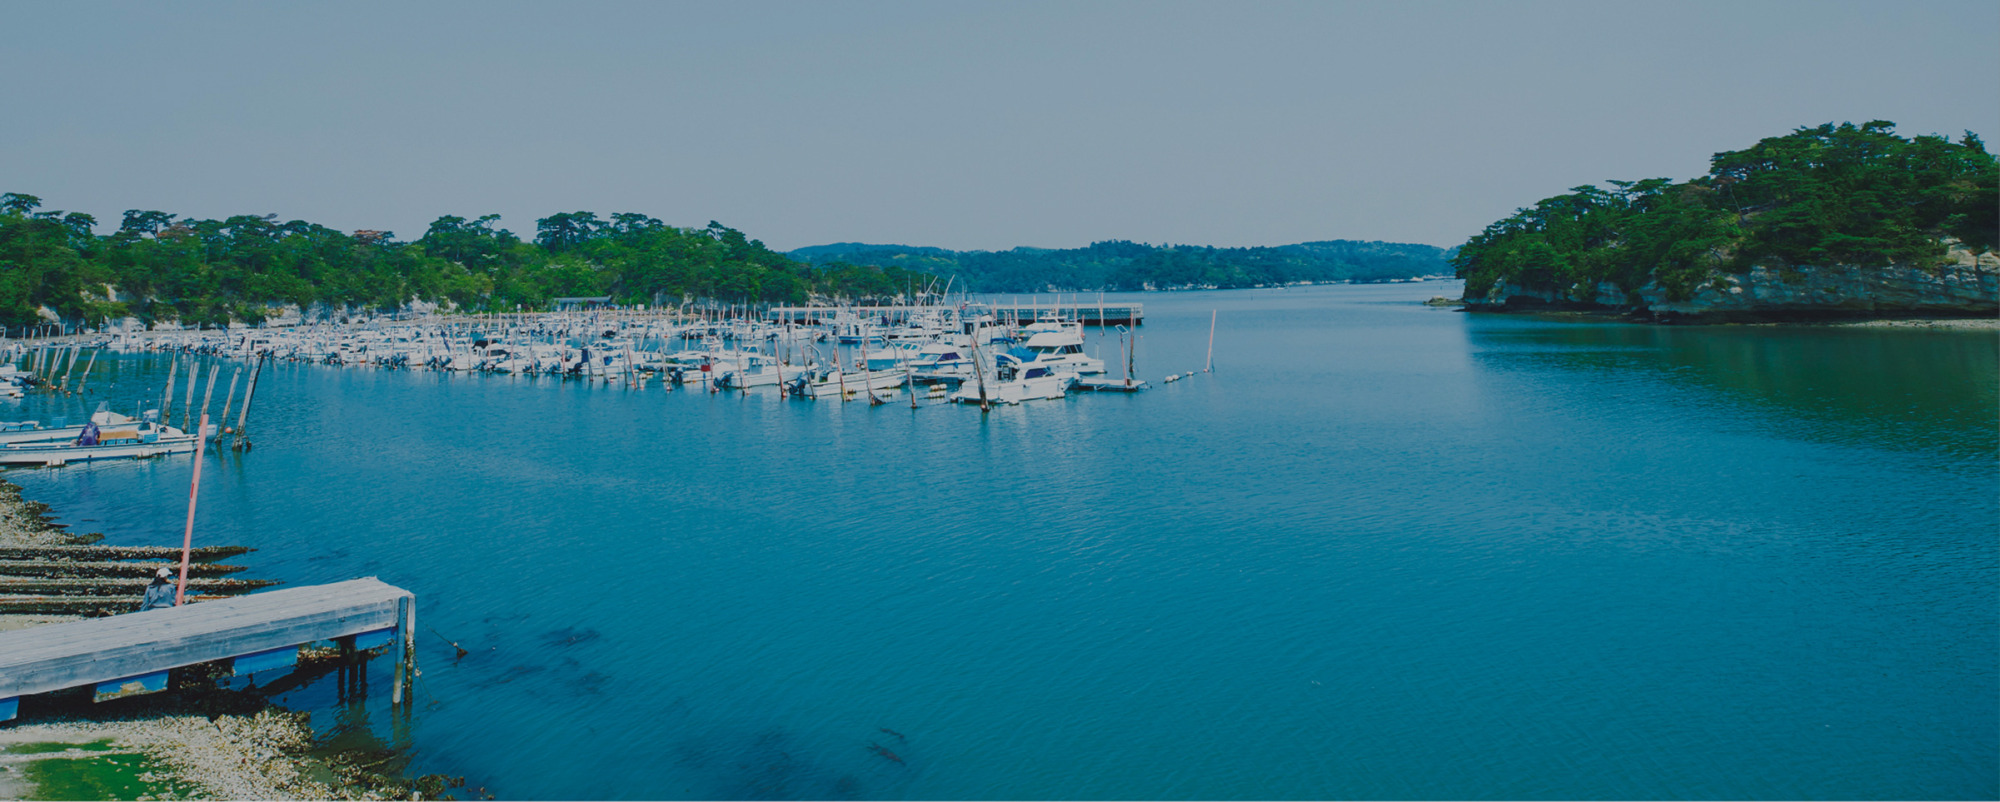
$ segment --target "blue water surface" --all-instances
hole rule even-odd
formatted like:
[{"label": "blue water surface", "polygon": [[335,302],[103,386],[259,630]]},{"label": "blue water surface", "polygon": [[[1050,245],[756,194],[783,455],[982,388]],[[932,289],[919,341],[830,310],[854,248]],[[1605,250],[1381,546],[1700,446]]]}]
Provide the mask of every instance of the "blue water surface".
[{"label": "blue water surface", "polygon": [[[1665,327],[1466,314],[1419,303],[1460,287],[1429,283],[1127,296],[1147,306],[1135,361],[1154,389],[997,409],[821,402],[504,377],[277,364],[262,374],[252,421],[254,451],[206,456],[196,541],[254,546],[245,576],[308,584],[374,575],[418,594],[422,671],[414,716],[389,716],[384,669],[366,706],[338,708],[329,681],[285,696],[325,726],[362,720],[417,751],[416,770],[457,774],[506,798],[1298,799],[1303,798],[1994,798],[2000,791],[2000,340],[1983,333],[1816,327]],[[119,544],[179,544],[192,462],[183,458],[6,473],[75,527]],[[145,354],[101,362],[90,402],[31,395],[9,417],[79,414],[96,399],[158,398],[167,360]],[[1119,341],[1093,332],[1090,348],[1116,363]],[[1213,312],[1215,373],[1202,374]]]}]

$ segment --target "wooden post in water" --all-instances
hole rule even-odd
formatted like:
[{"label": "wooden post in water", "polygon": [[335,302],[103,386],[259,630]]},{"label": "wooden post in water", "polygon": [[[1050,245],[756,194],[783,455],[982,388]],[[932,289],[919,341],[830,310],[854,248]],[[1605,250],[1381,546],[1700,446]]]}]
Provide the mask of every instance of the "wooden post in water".
[{"label": "wooden post in water", "polygon": [[392,689],[392,706],[402,705],[407,670],[406,663],[407,652],[404,647],[409,622],[413,616],[410,606],[410,600],[406,597],[398,600],[396,639],[397,658]]},{"label": "wooden post in water", "polygon": [[89,375],[94,367],[95,360],[98,354],[98,350],[93,350],[90,358],[86,365],[86,369],[79,379],[75,392],[81,394]]},{"label": "wooden post in water", "polygon": [[871,368],[869,364],[867,353],[867,345],[869,338],[866,326],[861,328],[861,336],[859,365],[864,385],[864,390],[868,397],[871,406],[879,405],[885,402],[875,396],[872,391]]},{"label": "wooden post in water", "polygon": [[196,386],[199,382],[199,368],[197,358],[190,353],[190,378],[188,382],[184,403],[182,431],[190,431],[191,415],[193,408],[193,397]]},{"label": "wooden post in water", "polygon": [[178,356],[170,358],[170,371],[163,395],[160,421],[162,425],[170,425],[171,417],[171,404],[178,366]]},{"label": "wooden post in water", "polygon": [[239,418],[232,444],[232,451],[241,451],[248,450],[251,446],[247,438],[247,416],[254,396],[254,392],[263,362],[263,358],[260,354],[246,390],[245,404],[239,414]]},{"label": "wooden post in water", "polygon": [[[234,392],[241,377],[242,370],[239,365],[232,373],[232,379],[225,397],[225,406],[217,420],[218,426],[226,426],[227,418],[232,405]],[[221,435],[220,430],[217,435],[218,441]]]},{"label": "wooden post in water", "polygon": [[789,352],[789,343],[787,339],[782,339],[790,336],[790,326],[788,322],[779,342],[780,354],[774,362],[773,366],[777,373],[778,393],[781,401],[788,396],[788,389],[785,383],[782,370],[786,356]]},{"label": "wooden post in water", "polygon": [[1204,372],[1212,372],[1213,341],[1214,337],[1217,310],[1212,310],[1211,325],[1209,336],[1206,361]]},{"label": "wooden post in water", "polygon": [[1124,384],[1128,389],[1131,385],[1131,365],[1126,341],[1127,327],[1121,324],[1116,327],[1120,337],[1121,351],[1121,361],[1124,365]]},{"label": "wooden post in water", "polygon": [[1137,334],[1136,329],[1131,329],[1129,349],[1126,356],[1126,371],[1127,383],[1129,387],[1132,380],[1132,374],[1136,372],[1136,362]]},{"label": "wooden post in water", "polygon": [[[176,607],[184,602],[192,545],[192,526],[194,521],[203,457],[205,438],[198,438],[194,464],[194,471],[191,485],[184,540],[175,600]],[[201,419],[201,426],[205,429],[208,419],[205,412]]]},{"label": "wooden post in water", "polygon": [[205,428],[207,424],[208,412],[212,399],[212,392],[219,376],[220,363],[216,362],[212,367],[204,394],[203,402],[200,409],[201,428],[193,430],[198,437],[205,437]]},{"label": "wooden post in water", "polygon": [[977,328],[975,325],[975,333],[972,339],[972,357],[975,369],[975,374],[980,400],[980,408],[983,414],[991,410],[984,381],[984,373],[983,366],[979,353]]},{"label": "wooden post in water", "polygon": [[62,380],[59,384],[59,388],[67,393],[69,375],[73,371],[79,347],[73,345],[70,349],[70,358]]}]

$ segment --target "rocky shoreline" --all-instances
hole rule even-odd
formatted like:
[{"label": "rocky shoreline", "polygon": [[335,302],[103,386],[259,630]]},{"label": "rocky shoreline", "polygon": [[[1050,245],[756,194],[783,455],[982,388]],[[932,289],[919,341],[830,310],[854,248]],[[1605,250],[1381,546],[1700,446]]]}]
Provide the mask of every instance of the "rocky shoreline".
[{"label": "rocky shoreline", "polygon": [[[431,774],[409,779],[399,775],[410,759],[406,751],[378,748],[330,748],[309,729],[307,714],[284,710],[250,693],[222,689],[210,677],[192,676],[178,680],[169,692],[117,702],[119,713],[83,700],[54,702],[65,717],[0,723],[0,798],[259,799],[372,799],[451,798],[455,794],[491,799],[482,788],[467,794],[463,779]],[[86,544],[102,536],[69,534],[50,521],[46,504],[23,499],[20,487],[0,479],[0,546],[35,547]],[[0,614],[0,631],[74,620],[74,615]],[[308,671],[309,657],[296,670]]]},{"label": "rocky shoreline", "polygon": [[1944,264],[1927,266],[1901,265],[1866,267],[1847,265],[1776,267],[1757,266],[1741,274],[1716,271],[1684,298],[1674,296],[1655,279],[1629,291],[1609,281],[1564,287],[1545,285],[1527,286],[1504,281],[1475,296],[1469,291],[1462,301],[1469,311],[1520,312],[1570,311],[1611,313],[1646,322],[1725,323],[1846,323],[1883,320],[1979,319],[2000,317],[2000,257],[1991,252],[1978,253],[1953,245]]},{"label": "rocky shoreline", "polygon": [[[47,505],[22,499],[20,487],[0,479],[0,546],[38,547],[67,545],[90,542],[91,538],[72,536],[51,522],[47,514],[50,509]],[[12,614],[0,613],[0,631],[78,619],[75,615],[28,614]]]}]

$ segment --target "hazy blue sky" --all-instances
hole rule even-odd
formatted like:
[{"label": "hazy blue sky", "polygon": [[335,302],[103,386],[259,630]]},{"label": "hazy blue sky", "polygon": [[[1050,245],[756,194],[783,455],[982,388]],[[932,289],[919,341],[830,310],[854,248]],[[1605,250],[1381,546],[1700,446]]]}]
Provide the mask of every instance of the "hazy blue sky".
[{"label": "hazy blue sky", "polygon": [[559,211],[644,212],[681,226],[720,221],[780,249],[845,240],[966,248],[1073,247],[1104,239],[1238,246],[1343,238],[1455,244],[1518,207],[1582,182],[1700,175],[1710,154],[1825,121],[1894,120],[1902,133],[2000,134],[2000,2],[1921,2],[1039,3],[988,3],[8,3],[0,9],[0,191],[26,192],[114,226],[125,208],[155,209],[198,217],[272,213],[347,229],[388,229],[413,240],[439,215],[503,214],[503,225],[532,237],[535,219]]}]

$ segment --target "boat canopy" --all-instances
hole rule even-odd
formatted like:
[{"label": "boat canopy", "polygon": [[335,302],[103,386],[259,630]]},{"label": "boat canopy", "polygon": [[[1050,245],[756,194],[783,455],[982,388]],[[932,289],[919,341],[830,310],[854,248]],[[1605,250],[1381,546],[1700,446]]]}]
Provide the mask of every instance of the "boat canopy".
[{"label": "boat canopy", "polygon": [[1036,352],[1023,347],[1015,347],[999,355],[999,359],[1007,359],[1016,362],[1022,363],[1035,361],[1040,355]]}]

